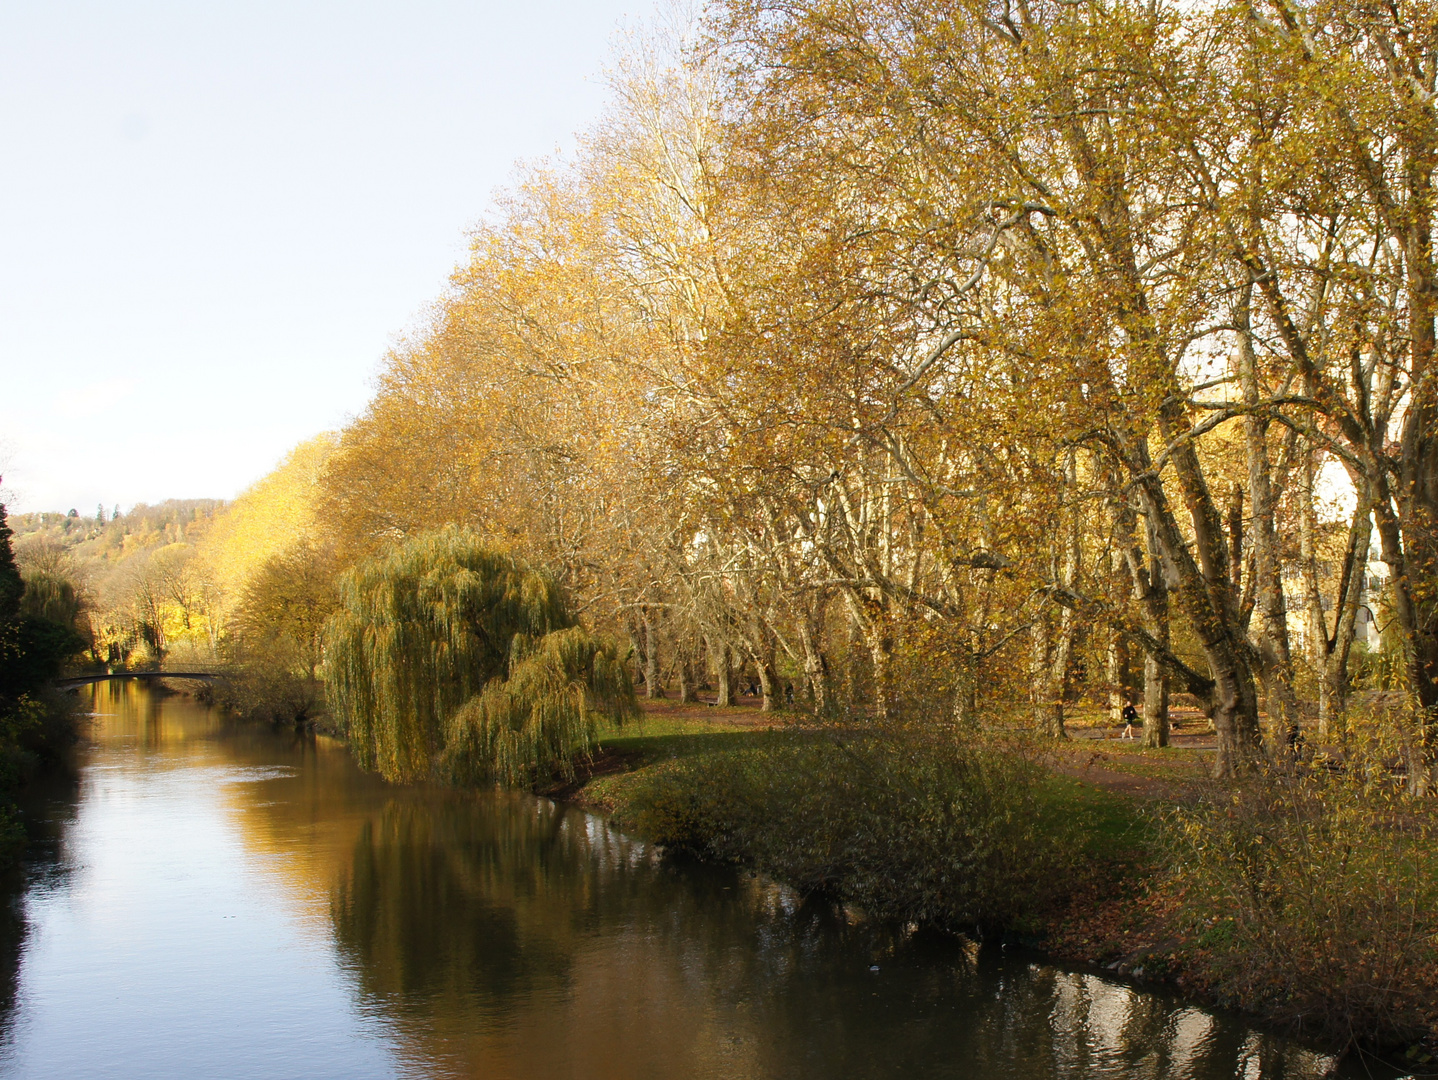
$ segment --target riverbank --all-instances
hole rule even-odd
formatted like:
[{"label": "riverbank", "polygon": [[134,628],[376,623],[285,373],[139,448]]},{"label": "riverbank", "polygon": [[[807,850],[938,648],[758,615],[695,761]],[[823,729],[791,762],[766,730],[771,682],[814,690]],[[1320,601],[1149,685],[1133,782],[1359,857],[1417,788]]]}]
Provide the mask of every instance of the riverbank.
[{"label": "riverbank", "polygon": [[1177,992],[1334,1045],[1410,1052],[1416,1065],[1438,1059],[1438,863],[1424,843],[1433,836],[1430,807],[1354,796],[1351,783],[1296,783],[1285,776],[1221,787],[1205,778],[1212,746],[1197,723],[1169,748],[1150,751],[1104,727],[1076,727],[1073,740],[1057,745],[1013,732],[988,732],[961,749],[951,738],[875,739],[867,729],[817,728],[801,716],[661,701],[645,703],[641,722],[605,732],[600,749],[575,777],[538,793],[606,815],[632,835],[739,867],[887,920],[1019,942],[1057,960]]},{"label": "riverbank", "polygon": [[[1035,852],[1044,872],[1024,897],[971,896],[958,906],[910,904],[879,890],[880,904],[920,912],[989,911],[981,930],[1038,948],[1058,960],[1173,989],[1192,999],[1249,1013],[1270,1023],[1340,1045],[1399,1050],[1424,1066],[1438,1056],[1438,961],[1421,917],[1416,938],[1411,917],[1438,875],[1431,860],[1409,865],[1425,824],[1412,821],[1380,831],[1343,797],[1325,809],[1323,792],[1214,789],[1206,779],[1203,741],[1151,751],[1082,729],[1060,751],[1028,751],[1037,770],[1024,812],[1061,831],[1066,852]],[[775,774],[773,750],[808,731],[748,708],[726,710],[650,701],[639,729],[612,733],[586,773],[548,793],[610,816],[639,835],[766,872],[779,879],[812,871],[811,828],[800,833],[778,813],[759,823],[765,809],[682,808],[678,827],[669,774],[720,786],[728,800],[735,782],[721,779],[747,757],[770,755],[761,768]],[[893,878],[926,881],[921,872],[895,854]],[[1311,893],[1295,895],[1294,879],[1327,874]],[[866,887],[834,879],[826,884],[840,899]],[[825,812],[823,801],[805,797],[798,815]],[[1233,887],[1254,889],[1252,903],[1227,896]],[[1362,849],[1335,862],[1328,855],[1344,844]],[[778,775],[768,790],[808,781]],[[1221,868],[1243,864],[1235,885]]]},{"label": "riverbank", "polygon": [[129,1075],[322,1076],[565,1076],[580,1080],[628,1076],[802,1080],[953,1076],[957,1063],[972,1074],[1026,1080],[1079,1076],[1120,1080],[1139,1074],[1222,1080],[1251,1072],[1294,1080],[1369,1080],[1365,1072],[1302,1043],[1268,1035],[1233,1015],[1203,1010],[1094,972],[1046,965],[1031,953],[864,918],[733,868],[670,859],[577,809],[517,792],[390,784],[362,771],[341,744],[224,715],[189,698],[122,682],[79,692],[87,719],[79,784],[47,802],[50,841],[19,885],[24,946],[0,938],[0,1032],[6,1040],[5,1076],[77,1076],[124,1069]]}]

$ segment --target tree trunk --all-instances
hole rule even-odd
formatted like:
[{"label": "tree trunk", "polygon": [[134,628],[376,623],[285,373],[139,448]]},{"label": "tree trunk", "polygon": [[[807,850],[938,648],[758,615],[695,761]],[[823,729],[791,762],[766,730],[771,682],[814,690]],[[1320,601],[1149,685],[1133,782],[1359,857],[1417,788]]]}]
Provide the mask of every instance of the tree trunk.
[{"label": "tree trunk", "polygon": [[1438,341],[1438,271],[1433,252],[1434,171],[1438,153],[1438,138],[1432,130],[1433,106],[1429,102],[1425,111],[1428,124],[1421,137],[1421,145],[1409,147],[1406,180],[1409,212],[1404,243],[1406,260],[1414,397],[1404,421],[1401,439],[1401,474],[1400,505],[1404,511],[1403,546],[1411,621],[1405,627],[1409,641],[1407,660],[1423,761],[1422,778],[1411,786],[1426,793],[1438,763],[1438,391],[1433,370]]},{"label": "tree trunk", "polygon": [[717,688],[715,706],[720,707],[730,707],[733,703],[730,651],[728,644],[721,643],[716,647],[711,646],[711,664],[716,676]]},{"label": "tree trunk", "polygon": [[[859,589],[846,589],[843,595],[849,617],[850,657],[861,643],[869,658],[872,679],[873,713],[881,722],[893,718],[892,656],[893,644],[889,626],[886,600],[874,597]],[[861,699],[860,686],[857,680],[858,666],[851,661],[848,708],[852,709]]]},{"label": "tree trunk", "polygon": [[679,702],[684,705],[694,701],[694,689],[687,659],[681,654],[676,665],[677,675],[679,686]]},{"label": "tree trunk", "polygon": [[[1117,545],[1130,578],[1132,598],[1138,602],[1144,628],[1160,649],[1168,649],[1170,642],[1168,584],[1160,557],[1156,526],[1151,516],[1145,518],[1146,553],[1139,543],[1137,515],[1120,490],[1116,477],[1105,468],[1104,477]],[[1143,729],[1142,743],[1146,747],[1156,748],[1168,745],[1170,728],[1169,715],[1170,674],[1153,653],[1145,650],[1142,707]]]},{"label": "tree trunk", "polygon": [[778,679],[775,667],[775,653],[776,649],[774,635],[765,626],[761,626],[762,649],[752,656],[755,665],[762,697],[761,712],[771,712],[777,707],[776,694]]},{"label": "tree trunk", "polygon": [[798,628],[804,656],[804,672],[807,689],[816,716],[825,717],[833,711],[833,698],[829,677],[829,665],[819,645],[820,635],[817,618],[803,620]]},{"label": "tree trunk", "polygon": [[[1090,169],[1080,176],[1092,189],[1098,216],[1113,226],[1102,233],[1126,330],[1130,385],[1143,385],[1153,406],[1151,414],[1128,414],[1122,403],[1134,398],[1112,383],[1106,390],[1113,403],[1109,432],[1133,487],[1153,525],[1166,577],[1177,586],[1178,602],[1189,618],[1207,660],[1212,685],[1200,697],[1218,735],[1214,774],[1225,777],[1247,769],[1262,753],[1253,655],[1239,616],[1239,598],[1232,585],[1232,565],[1222,517],[1208,486],[1186,403],[1188,395],[1175,370],[1171,348],[1150,309],[1147,289],[1132,242],[1130,197],[1116,171]],[[1180,528],[1149,449],[1149,432],[1156,426],[1190,521],[1188,535]],[[1087,133],[1075,125],[1070,138],[1086,145]]]},{"label": "tree trunk", "polygon": [[[1275,725],[1275,738],[1289,750],[1296,746],[1300,736],[1300,718],[1294,686],[1292,657],[1288,634],[1286,600],[1282,585],[1282,566],[1275,523],[1275,500],[1272,481],[1273,470],[1267,444],[1270,421],[1258,411],[1261,394],[1250,326],[1250,310],[1253,286],[1250,282],[1240,293],[1234,319],[1239,329],[1238,373],[1244,402],[1252,411],[1243,418],[1249,495],[1252,511],[1253,593],[1259,618],[1257,638],[1260,678],[1268,695]],[[1299,496],[1311,502],[1311,454],[1309,458],[1309,485]]]},{"label": "tree trunk", "polygon": [[1159,748],[1168,746],[1170,741],[1169,696],[1170,687],[1168,674],[1154,657],[1145,655],[1144,674],[1144,686],[1142,708],[1143,726],[1142,745],[1147,748]]},{"label": "tree trunk", "polygon": [[[1153,656],[1145,655],[1143,717],[1144,722],[1143,745],[1150,748],[1166,747],[1170,740],[1170,674]],[[1168,584],[1162,564],[1156,553],[1158,549],[1156,536],[1151,528],[1146,530],[1150,556],[1142,582],[1141,598],[1146,630],[1166,649],[1171,641]],[[1136,589],[1141,582],[1136,578]]]},{"label": "tree trunk", "polygon": [[1044,735],[1055,738],[1066,738],[1062,675],[1055,679],[1057,648],[1053,640],[1054,635],[1049,612],[1043,611],[1036,617],[1030,631],[1031,654],[1030,659],[1030,694],[1032,711],[1036,729]]},{"label": "tree trunk", "polygon": [[644,608],[642,618],[645,658],[645,675],[646,697],[652,699],[663,698],[663,690],[660,681],[657,642],[649,610]]},{"label": "tree trunk", "polygon": [[758,664],[758,676],[762,698],[761,711],[766,712],[773,712],[777,706],[776,700],[777,678],[772,662],[765,661]]},{"label": "tree trunk", "polygon": [[[1188,539],[1178,525],[1164,491],[1154,472],[1145,442],[1136,439],[1128,466],[1153,528],[1153,539],[1163,564],[1163,578],[1176,582],[1179,601],[1190,620],[1207,662],[1212,682],[1200,699],[1215,728],[1217,745],[1213,768],[1214,776],[1227,777],[1247,770],[1262,754],[1257,690],[1250,648],[1239,624],[1237,599],[1233,592],[1226,543],[1219,517],[1205,486],[1196,454],[1185,442],[1173,453],[1196,536],[1193,545],[1201,559],[1190,552]],[[1168,418],[1166,437],[1178,440],[1177,423],[1181,416]]]},{"label": "tree trunk", "polygon": [[966,644],[960,647],[958,659],[957,684],[954,696],[954,718],[957,724],[964,728],[971,728],[978,725],[977,699],[978,695],[978,665],[977,658],[972,648]]},{"label": "tree trunk", "polygon": [[[1330,718],[1333,706],[1329,664],[1330,644],[1319,575],[1316,535],[1316,513],[1314,505],[1314,471],[1311,451],[1304,464],[1302,489],[1300,493],[1299,554],[1304,586],[1305,650],[1309,666],[1316,676],[1318,695],[1317,731],[1320,740],[1326,740],[1330,732]],[[1343,620],[1344,597],[1340,592],[1335,607],[1335,637]]]},{"label": "tree trunk", "polygon": [[870,655],[874,679],[875,711],[879,721],[888,721],[894,718],[895,706],[892,683],[892,642],[883,623],[866,629],[866,642]]},{"label": "tree trunk", "polygon": [[[1068,681],[1073,640],[1077,628],[1073,610],[1064,606],[1059,612],[1057,629],[1052,625],[1048,609],[1040,611],[1031,630],[1031,693],[1036,725],[1041,732],[1056,738],[1065,738],[1063,698]],[[1072,591],[1077,584],[1081,566],[1082,550],[1078,518],[1073,511],[1064,511],[1058,549],[1053,552],[1054,580],[1065,590]],[[1065,456],[1062,468],[1062,488],[1071,492],[1077,489],[1077,454],[1071,450]]]},{"label": "tree trunk", "polygon": [[1347,706],[1350,685],[1348,669],[1352,646],[1356,631],[1358,612],[1368,579],[1368,565],[1372,542],[1371,489],[1366,483],[1354,483],[1359,495],[1349,530],[1349,539],[1337,602],[1338,610],[1334,637],[1324,644],[1323,665],[1320,678],[1320,736],[1325,739],[1330,739]]},{"label": "tree trunk", "polygon": [[1105,680],[1107,684],[1109,718],[1112,725],[1121,725],[1125,723],[1123,716],[1124,709],[1127,704],[1127,678],[1129,666],[1129,651],[1126,639],[1116,631],[1111,631],[1106,652]]}]

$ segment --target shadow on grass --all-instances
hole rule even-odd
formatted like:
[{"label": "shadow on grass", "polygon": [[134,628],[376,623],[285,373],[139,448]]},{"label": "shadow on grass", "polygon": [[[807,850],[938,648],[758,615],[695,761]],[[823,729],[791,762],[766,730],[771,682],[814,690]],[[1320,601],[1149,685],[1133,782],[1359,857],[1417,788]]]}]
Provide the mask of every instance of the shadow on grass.
[{"label": "shadow on grass", "polygon": [[1125,863],[1143,861],[1155,855],[1159,839],[1155,817],[1145,812],[1144,804],[1131,796],[1115,793],[1069,777],[1052,775],[1039,782],[1037,793],[1043,817],[1052,821],[1055,826],[1066,824],[1078,839],[1085,856],[1097,860]]}]

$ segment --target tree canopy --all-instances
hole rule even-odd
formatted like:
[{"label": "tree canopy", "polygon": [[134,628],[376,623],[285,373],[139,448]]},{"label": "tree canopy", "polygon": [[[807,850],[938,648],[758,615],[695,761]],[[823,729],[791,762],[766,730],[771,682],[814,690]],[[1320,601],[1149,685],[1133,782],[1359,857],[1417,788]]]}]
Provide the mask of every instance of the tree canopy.
[{"label": "tree canopy", "polygon": [[[630,39],[612,70],[612,104],[571,160],[530,167],[473,234],[470,253],[424,323],[387,357],[375,397],[313,471],[314,538],[343,565],[454,524],[548,572],[587,620],[632,640],[649,694],[712,679],[725,702],[740,671],[759,682],[771,707],[789,693],[818,714],[963,724],[1020,707],[1038,730],[1060,738],[1075,701],[1142,705],[1145,740],[1165,743],[1171,694],[1203,710],[1218,734],[1217,773],[1242,772],[1267,752],[1340,737],[1359,690],[1396,690],[1404,699],[1399,742],[1416,789],[1438,770],[1438,379],[1434,369],[1438,23],[1431,4],[1232,0],[1216,3],[724,0],[690,25],[662,25]],[[422,723],[427,754],[437,753],[448,700]]]}]

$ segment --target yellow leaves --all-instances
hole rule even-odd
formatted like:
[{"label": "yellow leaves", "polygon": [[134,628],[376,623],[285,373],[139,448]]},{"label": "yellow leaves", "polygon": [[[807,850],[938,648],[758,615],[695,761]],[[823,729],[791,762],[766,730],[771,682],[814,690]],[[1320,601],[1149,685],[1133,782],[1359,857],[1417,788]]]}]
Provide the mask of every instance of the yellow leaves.
[{"label": "yellow leaves", "polygon": [[220,513],[198,548],[198,556],[210,583],[215,587],[224,615],[232,611],[250,580],[271,559],[281,554],[302,538],[319,532],[318,508],[320,493],[320,481],[339,439],[328,432],[297,446],[274,471],[253,485]]}]

